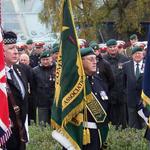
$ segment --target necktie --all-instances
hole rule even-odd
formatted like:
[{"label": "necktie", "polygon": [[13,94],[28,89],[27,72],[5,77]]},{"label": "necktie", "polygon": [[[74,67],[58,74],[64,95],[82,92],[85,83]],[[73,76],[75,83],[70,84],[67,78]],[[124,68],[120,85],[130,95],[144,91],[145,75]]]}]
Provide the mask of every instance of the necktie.
[{"label": "necktie", "polygon": [[136,72],[135,76],[136,74],[136,79],[138,79],[140,75],[140,73],[139,64],[137,62],[136,67]]},{"label": "necktie", "polygon": [[14,84],[17,88],[17,89],[21,91],[19,84],[14,74],[14,72],[11,68],[9,71],[9,72],[12,80]]}]

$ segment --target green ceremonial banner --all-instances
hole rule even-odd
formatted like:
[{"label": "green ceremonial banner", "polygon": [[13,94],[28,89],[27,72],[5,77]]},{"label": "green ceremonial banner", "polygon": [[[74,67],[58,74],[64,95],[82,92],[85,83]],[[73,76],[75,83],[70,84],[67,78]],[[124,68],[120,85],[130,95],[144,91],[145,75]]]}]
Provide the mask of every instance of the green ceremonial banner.
[{"label": "green ceremonial banner", "polygon": [[51,124],[54,129],[55,129],[65,137],[67,138],[67,139],[71,144],[75,150],[79,150],[82,149],[83,141],[83,128],[82,124],[84,115],[83,114],[83,110],[86,104],[91,101],[92,97],[90,86],[89,86],[83,69],[78,40],[76,33],[72,15],[72,11],[71,4],[70,0],[64,0],[63,3],[62,14],[62,18],[61,39],[60,46],[57,63],[56,70],[55,96],[54,101],[52,108]]}]

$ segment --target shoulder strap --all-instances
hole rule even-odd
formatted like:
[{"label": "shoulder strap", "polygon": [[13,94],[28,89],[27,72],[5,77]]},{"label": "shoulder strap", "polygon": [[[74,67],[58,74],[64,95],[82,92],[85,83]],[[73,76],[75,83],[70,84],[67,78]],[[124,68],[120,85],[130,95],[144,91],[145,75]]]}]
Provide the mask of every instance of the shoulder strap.
[{"label": "shoulder strap", "polygon": [[26,135],[25,126],[23,125],[21,120],[20,117],[20,107],[17,105],[11,90],[8,84],[7,85],[7,89],[8,87],[7,93],[9,97],[11,103],[14,111],[16,115],[16,119],[18,128],[19,130],[20,140],[23,142],[27,142],[26,137],[25,139]]}]

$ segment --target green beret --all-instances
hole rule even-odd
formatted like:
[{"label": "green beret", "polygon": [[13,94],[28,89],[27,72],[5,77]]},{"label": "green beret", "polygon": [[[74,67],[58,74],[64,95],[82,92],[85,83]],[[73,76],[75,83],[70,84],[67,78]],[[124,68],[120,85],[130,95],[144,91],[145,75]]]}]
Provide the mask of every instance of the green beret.
[{"label": "green beret", "polygon": [[42,52],[40,56],[40,60],[42,58],[50,57],[50,51],[48,50],[46,50]]},{"label": "green beret", "polygon": [[111,39],[107,41],[106,44],[109,48],[109,46],[117,45],[117,41],[115,39]]},{"label": "green beret", "polygon": [[27,40],[26,44],[28,45],[33,43],[33,41],[34,40],[30,39],[28,40]]},{"label": "green beret", "polygon": [[130,36],[130,40],[137,39],[137,35],[135,34],[134,34]]},{"label": "green beret", "polygon": [[52,53],[55,54],[53,53],[59,52],[59,45],[58,45],[54,47],[53,46]]},{"label": "green beret", "polygon": [[52,47],[52,48],[59,47],[59,44],[58,43],[54,43]]},{"label": "green beret", "polygon": [[143,51],[143,49],[142,48],[138,46],[134,46],[132,49],[132,55],[137,52],[139,51]]},{"label": "green beret", "polygon": [[90,45],[94,43],[98,43],[96,41],[92,41],[88,44]]},{"label": "green beret", "polygon": [[81,54],[81,58],[82,57],[89,55],[94,55],[92,54],[96,55],[95,54],[92,48],[90,47],[86,47],[88,48],[84,48],[80,49]]},{"label": "green beret", "polygon": [[94,42],[89,45],[89,46],[93,48],[93,50],[98,50],[99,49],[99,45],[95,42]]}]

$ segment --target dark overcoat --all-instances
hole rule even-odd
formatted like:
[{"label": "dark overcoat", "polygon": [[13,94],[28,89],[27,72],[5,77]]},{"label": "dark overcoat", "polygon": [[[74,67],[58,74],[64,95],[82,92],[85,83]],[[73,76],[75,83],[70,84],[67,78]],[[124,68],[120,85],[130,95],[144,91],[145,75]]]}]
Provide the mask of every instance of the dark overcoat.
[{"label": "dark overcoat", "polygon": [[[23,85],[25,91],[25,95],[23,99],[21,92],[17,89],[17,88],[11,79],[7,79],[7,83],[12,93],[17,106],[19,106],[20,110],[20,119],[22,123],[23,127],[25,125],[26,117],[26,116],[28,112],[28,92],[27,79],[24,71],[20,65],[15,65],[13,66],[14,70],[21,81]],[[20,150],[20,145],[21,143],[19,135],[19,131],[16,118],[16,115],[13,108],[10,98],[9,94],[8,93],[8,97],[9,113],[12,126],[12,132],[11,136],[6,144],[6,146],[7,150]],[[24,137],[27,141],[27,134],[26,129],[24,133]]]}]

